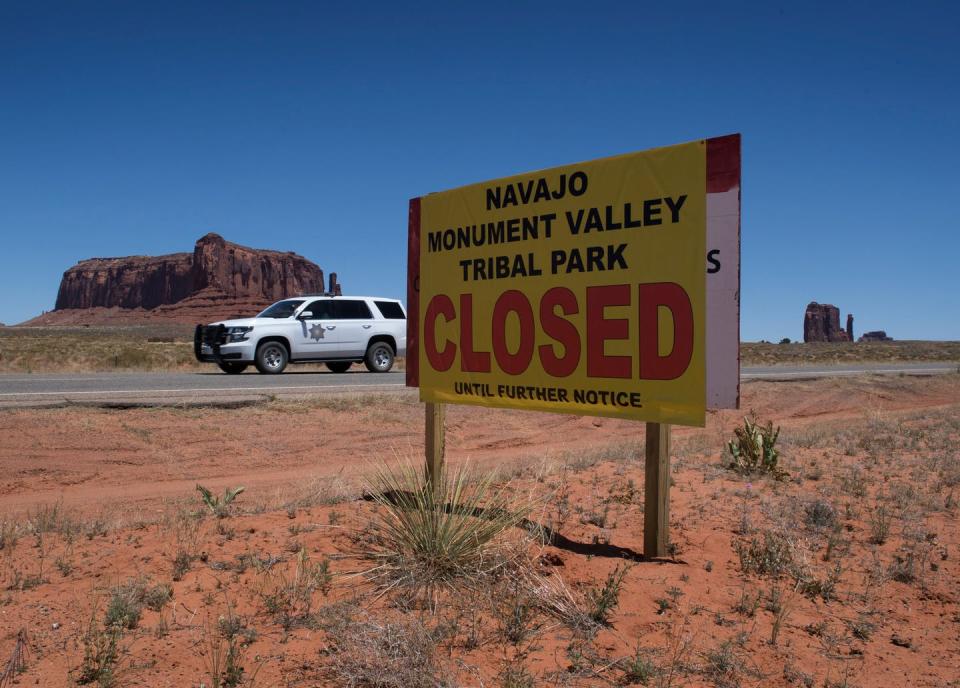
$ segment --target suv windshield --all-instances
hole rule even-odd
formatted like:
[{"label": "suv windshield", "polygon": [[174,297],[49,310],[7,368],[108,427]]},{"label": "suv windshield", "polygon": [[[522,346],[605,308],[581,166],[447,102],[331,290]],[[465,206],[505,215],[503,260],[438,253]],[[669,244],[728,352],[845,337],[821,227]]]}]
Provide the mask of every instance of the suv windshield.
[{"label": "suv windshield", "polygon": [[278,319],[289,318],[304,301],[295,299],[293,300],[287,300],[278,302],[272,305],[258,315],[259,318],[273,318]]}]

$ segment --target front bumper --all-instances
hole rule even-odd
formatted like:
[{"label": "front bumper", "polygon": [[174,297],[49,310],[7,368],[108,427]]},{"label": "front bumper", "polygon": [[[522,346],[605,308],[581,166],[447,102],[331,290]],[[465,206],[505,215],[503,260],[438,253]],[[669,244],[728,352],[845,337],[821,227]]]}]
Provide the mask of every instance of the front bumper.
[{"label": "front bumper", "polygon": [[194,353],[197,361],[218,363],[225,362],[250,362],[254,360],[255,348],[252,341],[226,343],[226,329],[223,325],[209,326],[197,325],[195,330],[194,343]]}]

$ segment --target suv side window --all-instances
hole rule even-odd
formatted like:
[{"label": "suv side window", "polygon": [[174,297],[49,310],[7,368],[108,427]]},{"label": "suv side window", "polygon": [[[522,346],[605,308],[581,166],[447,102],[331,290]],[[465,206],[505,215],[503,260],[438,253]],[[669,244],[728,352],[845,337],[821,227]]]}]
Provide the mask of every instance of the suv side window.
[{"label": "suv side window", "polygon": [[312,319],[319,320],[330,320],[334,319],[333,310],[331,306],[333,302],[328,299],[323,300],[318,300],[311,303],[303,310],[312,312]]},{"label": "suv side window", "polygon": [[338,320],[372,319],[372,314],[368,306],[365,301],[357,300],[334,299],[329,302],[333,308],[333,319]]},{"label": "suv side window", "polygon": [[385,319],[406,319],[401,305],[399,303],[390,301],[375,301],[375,304]]}]

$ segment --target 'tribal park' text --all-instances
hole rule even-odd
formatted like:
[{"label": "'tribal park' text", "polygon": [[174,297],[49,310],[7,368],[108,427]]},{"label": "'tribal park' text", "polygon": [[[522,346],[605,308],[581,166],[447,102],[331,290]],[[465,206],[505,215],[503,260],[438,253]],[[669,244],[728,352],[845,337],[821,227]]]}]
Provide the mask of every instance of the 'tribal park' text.
[{"label": "'tribal park' text", "polygon": [[[564,211],[559,218],[556,211],[522,215],[512,218],[429,231],[427,250],[433,253],[551,238],[557,226],[575,236],[622,230],[633,230],[680,222],[682,209],[687,198],[686,193],[673,197],[669,196],[645,199],[640,203],[625,202],[619,206],[590,207]],[[615,242],[606,244],[550,251],[548,266],[537,265],[535,252],[520,253],[460,259],[459,264],[464,281],[540,276],[545,268],[552,274],[629,269],[627,258],[624,254],[628,243]],[[563,174],[552,189],[545,177],[504,185],[491,186],[485,190],[487,210],[549,202],[566,196],[577,197],[586,193],[589,181],[586,172],[578,171],[568,176]]]}]

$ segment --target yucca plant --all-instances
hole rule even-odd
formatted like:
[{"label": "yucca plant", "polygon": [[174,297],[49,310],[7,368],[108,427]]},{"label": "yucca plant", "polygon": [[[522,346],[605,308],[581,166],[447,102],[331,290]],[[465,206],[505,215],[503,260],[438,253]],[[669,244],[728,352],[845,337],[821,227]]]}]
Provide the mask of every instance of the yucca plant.
[{"label": "yucca plant", "polygon": [[224,518],[228,515],[229,507],[236,497],[244,491],[245,487],[241,486],[233,489],[225,488],[222,497],[218,497],[213,494],[211,490],[201,485],[197,484],[196,489],[200,493],[203,502],[217,518]]},{"label": "yucca plant", "polygon": [[364,554],[376,564],[365,573],[383,593],[398,592],[414,598],[422,598],[432,606],[441,590],[454,590],[458,585],[470,585],[495,572],[509,561],[499,537],[506,531],[522,522],[535,505],[533,499],[513,496],[508,485],[495,486],[490,475],[473,480],[465,468],[441,471],[434,484],[420,468],[408,464],[397,466],[382,466],[376,471],[369,490],[372,499],[379,507],[370,524],[370,547]]},{"label": "yucca plant", "polygon": [[779,480],[788,476],[778,465],[779,453],[775,446],[779,436],[780,428],[774,429],[771,420],[765,426],[744,417],[744,425],[734,429],[735,439],[727,443],[727,447],[731,457],[730,468],[742,474],[767,473]]}]

